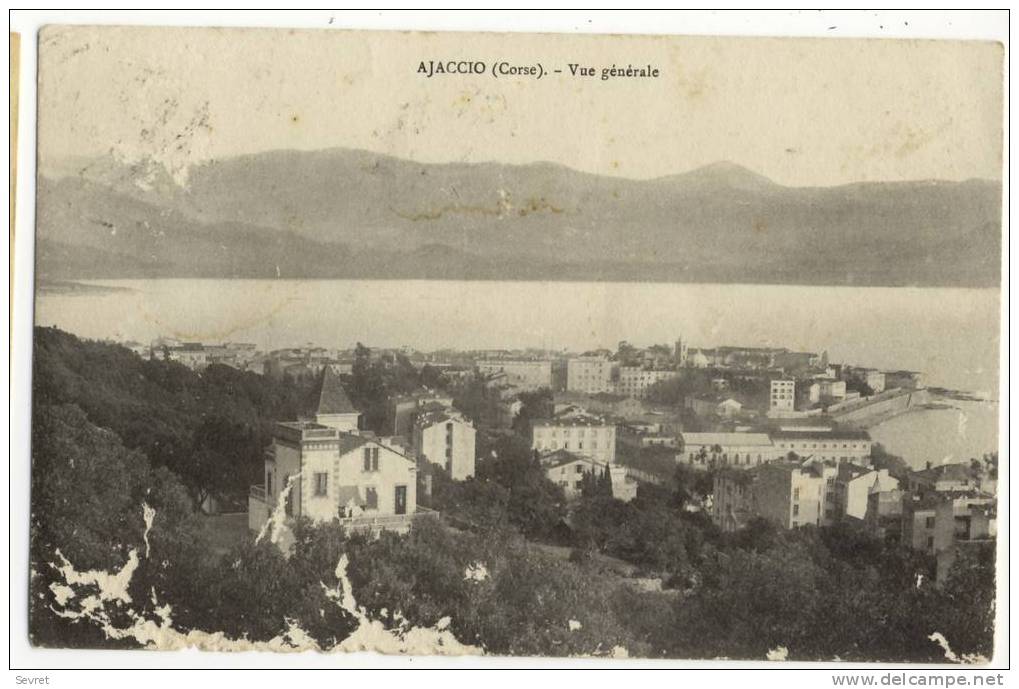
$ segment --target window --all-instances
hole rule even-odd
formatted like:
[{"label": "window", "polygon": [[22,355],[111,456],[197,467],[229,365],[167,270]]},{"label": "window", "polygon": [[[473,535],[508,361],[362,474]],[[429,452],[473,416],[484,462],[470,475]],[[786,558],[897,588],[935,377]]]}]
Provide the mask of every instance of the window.
[{"label": "window", "polygon": [[935,537],[931,536],[927,538],[927,547],[929,550],[933,550],[934,544],[934,538]]},{"label": "window", "polygon": [[799,515],[799,506],[798,504],[794,504],[792,513],[794,517]]},{"label": "window", "polygon": [[327,496],[328,492],[328,474],[323,472],[314,474],[314,496]]},{"label": "window", "polygon": [[377,472],[379,469],[379,448],[376,446],[365,446],[363,449],[363,471],[368,472]]},{"label": "window", "polygon": [[271,470],[266,472],[266,495],[270,497],[273,493],[273,475]]},{"label": "window", "polygon": [[925,525],[927,529],[931,529],[935,528],[935,517],[927,517],[925,521]]},{"label": "window", "polygon": [[795,488],[793,492],[793,498],[794,500],[798,500],[800,496],[800,488]]},{"label": "window", "polygon": [[579,474],[583,473],[584,468],[582,467],[584,466],[579,464],[575,466],[575,473]]},{"label": "window", "polygon": [[374,487],[366,487],[365,492],[365,509],[378,509],[378,498],[377,489]]}]

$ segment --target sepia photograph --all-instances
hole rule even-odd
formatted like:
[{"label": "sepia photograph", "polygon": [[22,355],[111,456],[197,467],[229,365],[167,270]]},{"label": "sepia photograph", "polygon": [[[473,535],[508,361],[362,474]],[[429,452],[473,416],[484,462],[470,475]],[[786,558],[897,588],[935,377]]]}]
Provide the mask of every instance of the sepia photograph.
[{"label": "sepia photograph", "polygon": [[52,23],[38,31],[36,89],[34,183],[34,225],[18,232],[33,247],[31,340],[30,453],[26,641],[35,649],[114,650],[162,664],[169,651],[305,654],[347,654],[603,660],[618,668],[651,660],[734,666],[742,661],[986,668],[1001,661],[1002,607],[998,528],[1002,371],[1004,73],[1008,46],[989,40],[373,30]]}]

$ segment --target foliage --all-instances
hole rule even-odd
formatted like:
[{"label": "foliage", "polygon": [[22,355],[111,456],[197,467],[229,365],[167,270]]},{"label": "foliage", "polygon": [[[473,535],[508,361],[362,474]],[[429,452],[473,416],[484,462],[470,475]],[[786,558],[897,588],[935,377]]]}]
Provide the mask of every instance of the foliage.
[{"label": "foliage", "polygon": [[593,549],[635,564],[657,574],[676,574],[684,571],[689,562],[686,533],[688,528],[672,505],[668,504],[668,496],[642,490],[635,499],[627,503],[614,499],[609,495],[598,493],[583,496],[573,512],[572,517],[575,545],[580,548]]},{"label": "foliage", "polygon": [[[430,467],[432,503],[444,519],[419,521],[408,535],[346,536],[338,524],[296,524],[289,558],[273,544],[248,536],[222,556],[212,546],[205,520],[193,507],[210,485],[233,487],[251,464],[261,466],[257,450],[268,424],[295,408],[303,390],[223,367],[211,367],[200,375],[176,364],[144,361],[118,346],[80,341],[56,330],[37,330],[32,445],[30,636],[35,645],[67,647],[117,647],[93,625],[56,616],[57,550],[78,569],[119,570],[132,552],[146,553],[130,583],[133,611],[153,620],[157,606],[170,605],[177,629],[219,630],[232,637],[268,641],[296,623],[324,647],[348,636],[355,622],[326,595],[337,586],[336,563],[346,553],[356,599],[384,623],[432,626],[448,616],[456,638],[494,653],[536,655],[607,654],[618,644],[635,656],[760,658],[779,645],[800,660],[943,661],[943,651],[927,637],[941,631],[957,654],[992,654],[995,608],[994,543],[960,549],[942,585],[936,584],[932,557],[885,543],[848,524],[786,531],[758,518],[735,534],[720,535],[704,514],[683,509],[710,491],[710,473],[676,468],[674,489],[642,486],[633,502],[613,500],[601,477],[595,476],[569,512],[562,491],[549,480],[524,439],[512,434],[493,437],[471,480],[455,482],[439,467]],[[370,353],[361,352],[361,395],[418,384],[396,357],[377,366]],[[622,559],[674,587],[668,592],[646,592],[599,565],[599,553]],[[875,460],[891,468],[895,459],[878,447]],[[146,530],[142,505],[156,510],[151,529]],[[985,458],[981,472],[996,472],[997,456]],[[534,544],[562,539],[572,550]],[[121,622],[127,610],[119,603],[110,613]]]},{"label": "foliage", "polygon": [[551,417],[553,410],[553,394],[548,388],[542,388],[536,391],[519,393],[519,398],[522,403],[521,409],[513,421],[513,429],[518,433],[524,436],[530,436],[532,420]]},{"label": "foliage", "polygon": [[873,442],[871,450],[871,461],[872,465],[875,470],[887,469],[890,475],[898,479],[903,482],[905,482],[911,469],[902,457],[889,453],[883,445],[878,442]]},{"label": "foliage", "polygon": [[646,653],[646,646],[627,632],[619,616],[613,614],[612,601],[620,585],[593,571],[576,564],[552,559],[515,535],[485,536],[454,532],[430,522],[421,522],[404,538],[385,533],[376,541],[356,540],[351,543],[350,575],[358,601],[374,616],[395,625],[399,615],[416,625],[433,626],[446,616],[451,619],[450,629],[460,641],[480,645],[489,653],[521,655],[556,655],[607,654],[617,644],[636,654]]},{"label": "foliage", "polygon": [[239,502],[250,485],[259,481],[262,473],[262,449],[269,443],[274,420],[297,418],[307,390],[294,383],[271,380],[252,372],[244,372],[222,365],[212,365],[199,374],[176,362],[145,360],[120,345],[81,340],[54,328],[35,328],[33,400],[34,406],[72,404],[80,408],[94,425],[114,431],[128,448],[142,451],[154,465],[167,467],[181,479],[197,505],[210,495]]}]

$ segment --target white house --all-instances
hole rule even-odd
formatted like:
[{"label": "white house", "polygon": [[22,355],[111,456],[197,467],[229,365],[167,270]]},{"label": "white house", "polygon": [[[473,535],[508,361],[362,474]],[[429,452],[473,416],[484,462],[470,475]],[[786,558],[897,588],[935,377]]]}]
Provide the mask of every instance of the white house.
[{"label": "white house", "polygon": [[291,422],[278,422],[274,429],[272,443],[264,454],[264,483],[252,487],[249,497],[249,528],[258,531],[285,495],[285,514],[288,519],[308,518],[319,523],[339,519],[341,524],[351,529],[388,529],[402,531],[408,529],[416,512],[416,464],[399,446],[388,439],[357,431],[359,414],[353,407],[334,373],[326,366],[320,374],[314,396],[317,401],[313,417]]},{"label": "white house", "polygon": [[608,479],[611,489],[611,493],[614,498],[627,502],[636,497],[638,482],[628,475],[625,467],[608,464],[563,450],[557,450],[540,456],[540,461],[548,479],[562,488],[567,499],[574,499],[581,495],[584,481],[591,478],[602,480]]}]

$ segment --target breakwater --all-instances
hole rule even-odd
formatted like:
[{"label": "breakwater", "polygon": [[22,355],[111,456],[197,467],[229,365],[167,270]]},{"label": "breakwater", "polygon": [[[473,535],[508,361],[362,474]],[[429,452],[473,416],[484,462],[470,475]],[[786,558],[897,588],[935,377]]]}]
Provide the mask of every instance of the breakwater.
[{"label": "breakwater", "polygon": [[865,398],[851,400],[828,407],[828,413],[833,420],[843,425],[864,428],[878,424],[894,416],[930,403],[930,394],[925,390],[893,389]]}]

